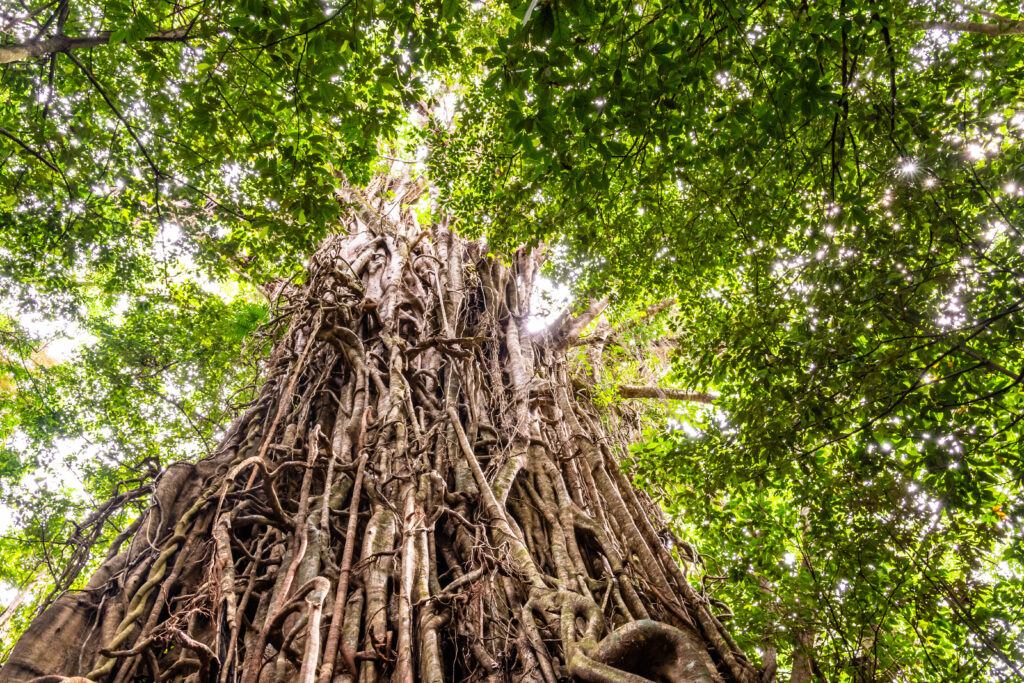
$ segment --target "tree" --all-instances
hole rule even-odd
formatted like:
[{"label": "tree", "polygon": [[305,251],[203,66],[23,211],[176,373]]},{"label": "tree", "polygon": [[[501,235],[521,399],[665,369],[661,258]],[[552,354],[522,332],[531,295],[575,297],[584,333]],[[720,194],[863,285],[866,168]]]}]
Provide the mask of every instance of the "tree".
[{"label": "tree", "polygon": [[56,674],[113,680],[198,677],[202,680],[463,680],[473,678],[553,681],[567,674],[588,681],[752,681],[757,676],[704,600],[691,586],[664,541],[673,537],[652,503],[627,481],[618,464],[625,438],[635,434],[635,424],[606,424],[591,402],[574,391],[565,350],[600,310],[589,309],[536,338],[524,326],[540,255],[525,249],[504,262],[439,226],[420,228],[408,208],[409,190],[400,184],[387,206],[358,199],[356,216],[345,235],[329,237],[311,259],[304,285],[285,285],[277,324],[289,326],[269,358],[268,379],[255,402],[237,419],[214,454],[194,464],[173,464],[157,480],[153,506],[132,526],[133,536],[115,543],[84,591],[61,596],[29,627],[1,672],[5,682]]},{"label": "tree", "polygon": [[[808,3],[526,1],[514,3],[258,0],[171,5],[159,0],[28,1],[0,10],[0,231],[0,291],[6,311],[0,321],[0,499],[17,510],[15,530],[0,537],[0,581],[21,587],[44,565],[50,584],[13,621],[20,626],[34,607],[77,587],[147,503],[156,474],[177,457],[192,461],[217,447],[221,422],[262,383],[256,362],[271,346],[280,327],[264,327],[280,283],[302,278],[302,263],[349,209],[336,197],[380,174],[380,158],[415,159],[431,200],[419,208],[423,226],[455,217],[458,234],[486,240],[488,254],[548,247],[545,275],[572,286],[583,301],[610,301],[603,322],[568,356],[579,390],[644,433],[620,465],[657,500],[677,534],[702,550],[689,578],[734,608],[730,629],[741,649],[764,666],[838,679],[968,680],[1019,675],[1024,657],[1017,608],[1024,594],[1020,437],[1022,382],[1020,211],[1023,115],[1019,8],[1005,2],[916,4],[854,0]],[[44,338],[25,319],[73,322],[96,337],[75,363],[37,364]],[[82,478],[81,491],[32,486],[32,479],[65,465]],[[656,396],[636,414],[625,396]]]}]

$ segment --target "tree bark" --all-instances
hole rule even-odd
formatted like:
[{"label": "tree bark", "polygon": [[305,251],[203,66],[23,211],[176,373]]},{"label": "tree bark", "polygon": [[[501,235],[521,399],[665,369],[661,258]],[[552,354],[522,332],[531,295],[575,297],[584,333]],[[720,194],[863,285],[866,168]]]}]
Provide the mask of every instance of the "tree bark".
[{"label": "tree bark", "polygon": [[666,400],[677,400],[710,404],[714,404],[714,396],[704,392],[696,392],[679,389],[667,388],[655,386],[647,386],[623,384],[619,386],[619,393],[622,398],[650,398]]},{"label": "tree bark", "polygon": [[[152,503],[128,549],[104,562],[83,591],[64,595],[32,623],[0,673],[0,683],[80,675],[94,681],[166,680],[343,682],[500,680],[635,683],[642,681],[753,681],[759,677],[659,540],[666,530],[659,510],[630,486],[616,462],[639,424],[607,430],[596,406],[573,392],[564,338],[532,337],[525,328],[535,259],[524,251],[505,263],[439,225],[423,231],[399,202],[362,201],[346,235],[331,236],[311,259],[305,284],[287,291],[281,317],[289,326],[265,361],[265,382],[257,400],[237,419],[214,454],[194,464],[174,464],[159,477]],[[404,196],[396,181],[386,181],[377,196]]]},{"label": "tree bark", "polygon": [[793,635],[794,641],[793,660],[790,683],[807,683],[813,679],[813,650],[816,637],[814,630],[809,628],[797,631]]},{"label": "tree bark", "polygon": [[922,30],[938,30],[961,33],[974,33],[994,37],[1018,35],[1024,35],[1024,21],[1006,18],[1002,18],[990,23],[966,21],[938,21],[920,22],[916,25]]},{"label": "tree bark", "polygon": [[[37,58],[54,53],[99,46],[109,44],[112,32],[105,31],[93,36],[72,37],[66,36],[58,36],[12,45],[0,46],[0,64],[5,64]],[[185,40],[187,36],[187,28],[176,28],[161,31],[141,38],[144,42],[179,42]]]}]

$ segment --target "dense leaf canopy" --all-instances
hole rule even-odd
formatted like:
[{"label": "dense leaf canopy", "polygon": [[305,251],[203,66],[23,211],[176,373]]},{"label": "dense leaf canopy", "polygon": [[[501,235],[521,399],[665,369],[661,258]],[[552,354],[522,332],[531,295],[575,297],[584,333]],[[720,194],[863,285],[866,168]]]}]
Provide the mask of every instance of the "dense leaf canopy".
[{"label": "dense leaf canopy", "polygon": [[[827,680],[970,680],[1024,676],[1020,608],[1024,603],[1024,475],[1020,439],[1024,405],[1024,222],[1024,25],[1012,3],[906,2],[612,2],[533,0],[526,3],[363,0],[206,0],[184,4],[155,0],[15,0],[0,7],[0,491],[7,519],[0,534],[5,605],[20,586],[31,586],[33,607],[131,521],[142,497],[103,517],[88,517],[97,504],[151,478],[172,459],[201,457],[256,381],[275,284],[299,274],[303,260],[345,214],[339,193],[400,163],[430,184],[419,213],[486,240],[496,254],[541,244],[549,251],[548,275],[585,298],[611,297],[602,358],[579,347],[580,372],[614,403],[617,384],[658,373],[662,386],[714,393],[714,404],[650,403],[650,440],[636,446],[632,468],[706,559],[701,580],[731,606],[739,644],[786,669],[805,665]],[[97,542],[85,554],[68,537]],[[18,623],[0,635],[8,647]]]}]

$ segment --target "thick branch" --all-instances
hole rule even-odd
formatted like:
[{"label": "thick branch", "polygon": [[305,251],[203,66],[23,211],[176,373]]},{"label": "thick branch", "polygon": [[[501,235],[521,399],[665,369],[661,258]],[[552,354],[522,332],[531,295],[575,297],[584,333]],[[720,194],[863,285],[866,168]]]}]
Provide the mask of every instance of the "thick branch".
[{"label": "thick branch", "polygon": [[638,398],[649,398],[677,400],[709,404],[713,404],[715,396],[704,392],[695,392],[679,389],[665,388],[654,386],[627,385],[619,386],[619,395],[623,398],[629,399]]},{"label": "thick branch", "polygon": [[[12,45],[0,47],[0,64],[10,63],[27,60],[48,55],[57,52],[67,52],[72,50],[89,48],[108,44],[112,35],[110,31],[104,31],[94,36],[76,37],[60,36]],[[147,42],[179,42],[187,39],[187,27],[159,31],[154,34],[142,37],[141,40]]]},{"label": "thick branch", "polygon": [[1024,35],[1024,21],[1009,19],[1004,19],[993,23],[987,23],[964,21],[943,21],[917,22],[917,27],[923,30],[939,30],[963,33],[975,33],[995,37],[1014,35]]},{"label": "thick branch", "polygon": [[670,297],[649,306],[638,316],[613,329],[609,325],[597,330],[592,334],[571,342],[575,344],[581,344],[606,343],[637,327],[647,323],[656,316],[672,307],[678,300],[674,297]]},{"label": "thick branch", "polygon": [[599,316],[607,306],[610,300],[607,296],[599,300],[594,300],[590,302],[589,306],[576,317],[570,317],[573,307],[569,307],[564,310],[551,328],[551,338],[556,346],[565,346],[573,343],[579,338],[585,328]]}]

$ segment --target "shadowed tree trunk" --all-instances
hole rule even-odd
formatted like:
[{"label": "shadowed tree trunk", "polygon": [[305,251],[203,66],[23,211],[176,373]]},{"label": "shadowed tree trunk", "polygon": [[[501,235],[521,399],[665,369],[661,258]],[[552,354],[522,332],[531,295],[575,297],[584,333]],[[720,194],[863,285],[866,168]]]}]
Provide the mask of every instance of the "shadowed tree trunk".
[{"label": "shadowed tree trunk", "polygon": [[0,674],[0,682],[82,676],[95,681],[166,680],[329,683],[489,680],[631,682],[645,681],[753,681],[757,675],[673,559],[663,540],[671,537],[655,504],[632,487],[616,463],[636,425],[611,423],[573,389],[565,352],[594,312],[564,319],[545,335],[533,336],[524,327],[538,258],[525,250],[505,263],[440,226],[422,230],[400,204],[406,186],[383,180],[399,199],[369,203],[356,191],[348,234],[328,238],[310,261],[305,283],[285,290],[279,324],[288,327],[266,361],[266,381],[257,399],[235,422],[215,454],[194,464],[173,464],[159,478],[150,508],[124,551],[115,547],[83,591],[65,594],[31,624]]}]

